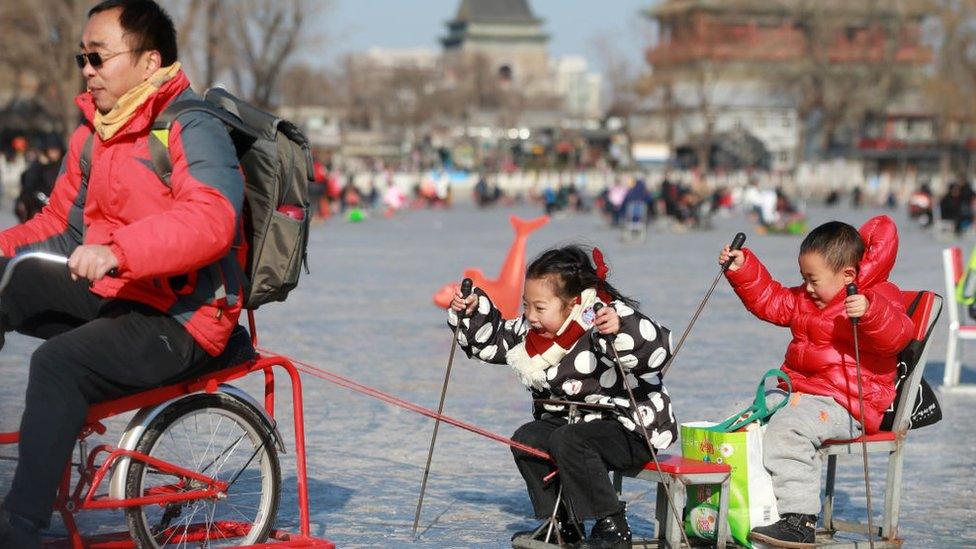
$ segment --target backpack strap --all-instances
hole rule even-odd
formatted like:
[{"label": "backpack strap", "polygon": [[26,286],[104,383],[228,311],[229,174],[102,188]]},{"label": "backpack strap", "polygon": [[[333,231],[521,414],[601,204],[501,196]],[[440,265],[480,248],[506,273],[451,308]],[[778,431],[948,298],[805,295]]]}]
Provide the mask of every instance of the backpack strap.
[{"label": "backpack strap", "polygon": [[[172,164],[169,152],[169,134],[172,123],[180,116],[189,112],[199,111],[208,113],[216,118],[232,129],[251,135],[254,133],[240,119],[233,114],[207,101],[198,99],[187,99],[174,102],[165,109],[155,120],[151,128],[148,143],[154,171],[167,187],[171,187]],[[211,277],[215,284],[215,299],[226,301],[228,297],[222,273],[217,263],[212,263],[208,269]]]},{"label": "backpack strap", "polygon": [[68,228],[72,233],[72,237],[76,239],[78,243],[83,242],[86,227],[84,223],[83,213],[92,166],[93,148],[95,135],[94,130],[86,139],[83,145],[79,161],[79,165],[81,176],[79,190],[72,208],[69,212],[68,224]]},{"label": "backpack strap", "polygon": [[155,119],[150,132],[149,145],[150,153],[155,172],[167,187],[171,186],[172,165],[169,153],[169,133],[172,123],[180,116],[189,112],[205,112],[218,119],[231,129],[251,136],[255,132],[250,128],[237,116],[222,108],[202,99],[186,99],[177,101],[171,104]]},{"label": "backpack strap", "polygon": [[94,132],[87,137],[82,149],[79,163],[81,174],[81,187],[87,187],[90,176],[92,165],[93,144],[94,140]]}]

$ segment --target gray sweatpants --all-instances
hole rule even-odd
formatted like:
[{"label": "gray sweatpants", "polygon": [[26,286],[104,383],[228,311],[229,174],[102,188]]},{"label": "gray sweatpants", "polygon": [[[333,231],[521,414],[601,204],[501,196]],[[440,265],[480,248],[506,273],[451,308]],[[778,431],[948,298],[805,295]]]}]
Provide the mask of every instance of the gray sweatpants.
[{"label": "gray sweatpants", "polygon": [[795,392],[790,398],[790,402],[774,414],[768,424],[763,441],[764,464],[771,476],[779,514],[792,513],[818,515],[821,509],[820,488],[822,461],[817,451],[824,441],[832,439],[850,439],[861,435],[861,424],[843,407],[831,398]]}]

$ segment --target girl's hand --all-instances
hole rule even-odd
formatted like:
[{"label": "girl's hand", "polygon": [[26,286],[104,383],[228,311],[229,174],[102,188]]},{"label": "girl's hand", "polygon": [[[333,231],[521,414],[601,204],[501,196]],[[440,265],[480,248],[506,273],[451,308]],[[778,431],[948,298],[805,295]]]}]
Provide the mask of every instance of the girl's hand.
[{"label": "girl's hand", "polygon": [[611,334],[616,334],[619,329],[620,321],[618,314],[612,306],[604,306],[596,315],[594,324],[600,334],[606,335]]},{"label": "girl's hand", "polygon": [[479,298],[480,297],[473,292],[465,298],[461,295],[460,286],[455,292],[451,302],[451,307],[456,313],[464,310],[466,315],[470,315],[477,306]]},{"label": "girl's hand", "polygon": [[731,250],[730,246],[726,245],[720,253],[718,261],[720,266],[724,266],[727,261],[731,258],[734,259],[730,265],[728,270],[732,271],[736,271],[741,267],[744,262],[744,253],[739,249],[735,250]]},{"label": "girl's hand", "polygon": [[865,314],[869,306],[869,302],[864,294],[857,294],[845,297],[845,310],[849,318],[860,318]]}]

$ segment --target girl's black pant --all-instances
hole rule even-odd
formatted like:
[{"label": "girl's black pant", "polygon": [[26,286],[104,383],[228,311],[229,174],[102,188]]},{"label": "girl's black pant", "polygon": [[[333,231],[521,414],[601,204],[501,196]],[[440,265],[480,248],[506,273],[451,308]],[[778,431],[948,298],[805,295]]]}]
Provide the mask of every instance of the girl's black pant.
[{"label": "girl's black pant", "polygon": [[536,517],[545,518],[552,514],[560,484],[563,489],[562,497],[569,503],[578,519],[599,519],[617,512],[622,508],[609,476],[610,470],[638,468],[651,459],[647,445],[641,437],[627,430],[617,420],[600,420],[569,424],[566,419],[553,417],[532,421],[520,427],[512,437],[516,441],[546,451],[554,458],[559,470],[558,476],[547,483],[542,480],[555,469],[552,463],[513,448],[513,453],[517,467],[525,480]]}]

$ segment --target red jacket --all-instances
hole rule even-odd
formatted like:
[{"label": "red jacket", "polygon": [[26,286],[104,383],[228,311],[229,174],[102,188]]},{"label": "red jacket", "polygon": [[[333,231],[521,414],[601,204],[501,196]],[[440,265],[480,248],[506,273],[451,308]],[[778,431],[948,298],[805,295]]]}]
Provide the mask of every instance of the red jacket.
[{"label": "red jacket", "polygon": [[[777,325],[790,327],[793,338],[788,346],[782,370],[788,374],[796,392],[832,397],[856,418],[860,418],[852,325],[845,312],[844,302],[846,295],[842,290],[823,310],[818,308],[801,285],[788,288],[773,280],[758,258],[745,248],[745,261],[738,271],[727,271],[726,276],[746,307],[759,318]],[[878,431],[883,413],[895,398],[894,379],[897,363],[896,356],[910,341],[913,325],[905,312],[899,288],[887,280],[896,258],[898,241],[896,225],[888,216],[878,216],[868,221],[859,230],[866,247],[856,282],[860,293],[866,296],[870,305],[858,325],[866,431],[870,434]]]},{"label": "red jacket", "polygon": [[233,145],[222,123],[209,115],[197,112],[184,113],[173,124],[167,140],[173,169],[169,188],[155,175],[148,146],[152,122],[172,101],[196,96],[182,70],[145,101],[121,130],[105,142],[94,136],[89,182],[83,186],[80,160],[84,143],[93,134],[94,104],[89,92],[75,99],[87,120],[71,136],[68,152],[48,204],[38,215],[24,224],[0,232],[0,248],[5,255],[40,249],[68,255],[81,243],[108,245],[119,260],[118,276],[102,278],[90,290],[99,296],[137,301],[167,313],[180,321],[208,354],[220,354],[240,313],[245,250],[241,231],[244,182]]}]

